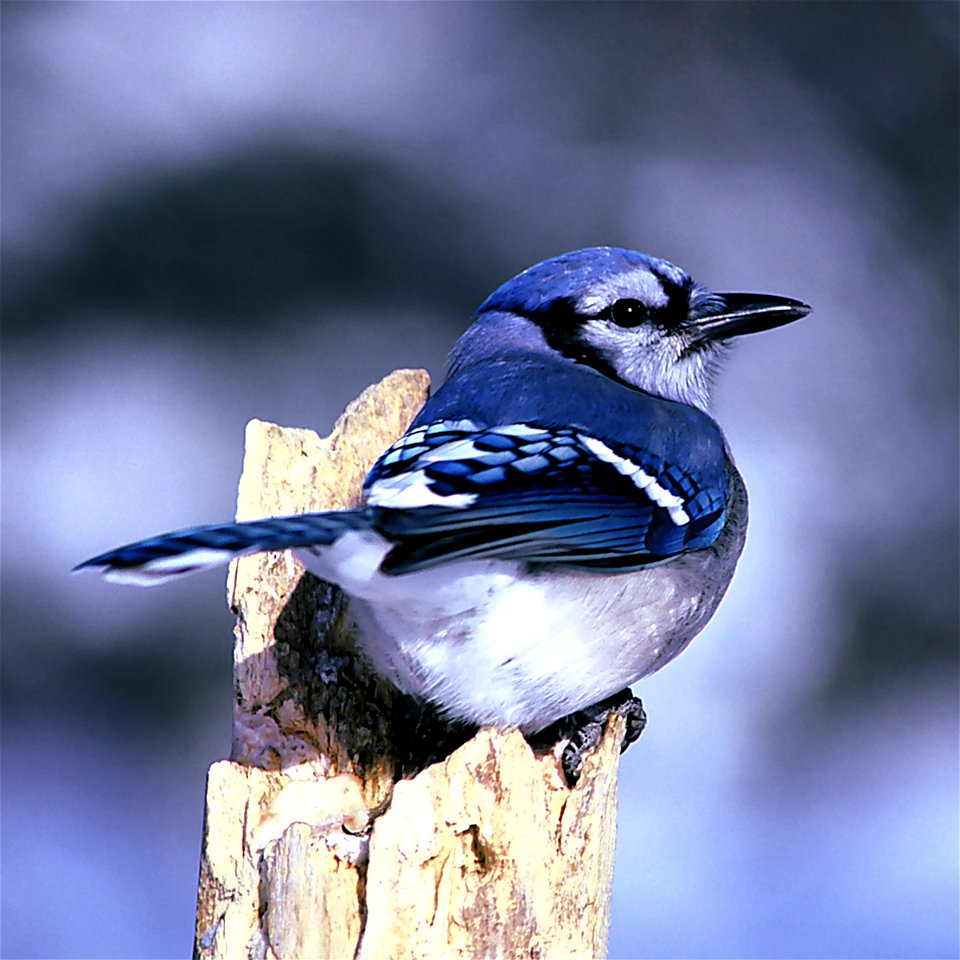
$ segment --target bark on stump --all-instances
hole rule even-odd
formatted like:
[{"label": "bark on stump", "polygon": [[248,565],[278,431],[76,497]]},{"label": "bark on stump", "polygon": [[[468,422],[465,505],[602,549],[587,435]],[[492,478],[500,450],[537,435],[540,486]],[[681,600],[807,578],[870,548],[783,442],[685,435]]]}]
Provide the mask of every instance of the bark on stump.
[{"label": "bark on stump", "polygon": [[[231,760],[214,763],[208,774],[194,955],[203,958],[301,958],[598,957],[606,954],[615,837],[616,779],[623,720],[614,719],[574,790],[566,788],[553,755],[537,756],[518,732],[485,729],[446,758],[409,779],[397,780],[402,726],[398,693],[371,672],[355,649],[344,600],[337,589],[307,573],[287,552],[244,558],[230,566],[227,595],[238,618],[234,659],[235,711]],[[349,405],[329,437],[255,421],[248,424],[237,519],[356,506],[363,477],[381,451],[405,430],[427,396],[428,378],[424,371],[396,371]]]}]

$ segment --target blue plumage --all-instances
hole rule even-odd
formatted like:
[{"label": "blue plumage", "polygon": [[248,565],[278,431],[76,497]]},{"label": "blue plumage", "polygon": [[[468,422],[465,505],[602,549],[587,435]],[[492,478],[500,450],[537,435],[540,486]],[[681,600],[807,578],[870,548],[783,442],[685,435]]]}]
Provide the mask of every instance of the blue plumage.
[{"label": "blue plumage", "polygon": [[535,265],[499,287],[481,306],[451,354],[448,375],[403,436],[381,456],[365,480],[363,507],[353,510],[195,528],[149,539],[99,555],[77,568],[99,570],[110,579],[149,584],[259,550],[291,549],[314,572],[338,584],[351,596],[362,644],[376,667],[403,689],[433,701],[451,716],[480,723],[515,724],[531,732],[615,693],[674,657],[711,617],[731,578],[746,535],[746,493],[709,406],[709,384],[727,339],[774,327],[806,315],[809,308],[795,300],[767,295],[712,293],[669,262],[621,248],[595,247],[569,253]]},{"label": "blue plumage", "polygon": [[578,299],[608,277],[629,274],[638,268],[649,271],[678,285],[690,284],[690,279],[684,271],[667,261],[628,249],[609,247],[592,247],[570,252],[534,265],[502,285],[487,298],[477,311],[478,315],[494,312],[533,313],[561,299]]},{"label": "blue plumage", "polygon": [[[445,561],[448,557],[506,556],[527,562],[554,562],[603,569],[605,563],[618,570],[649,565],[680,551],[705,547],[712,543],[722,525],[728,485],[722,443],[714,450],[715,462],[691,475],[648,449],[611,440],[601,442],[611,452],[608,462],[599,458],[588,442],[599,440],[572,429],[553,429],[530,423],[504,424],[482,428],[468,420],[456,427],[442,420],[400,441],[377,461],[363,487],[370,503],[388,503],[397,490],[424,489],[440,503],[444,498],[470,496],[470,506],[410,509],[403,525],[374,524],[399,544],[391,554],[390,572],[395,573]],[[408,555],[403,538],[434,536],[442,528],[444,545],[417,552],[417,566],[397,560]],[[476,535],[477,508],[484,507],[485,537]],[[651,489],[664,491],[659,498],[669,504],[677,501],[673,514],[651,494]],[[525,536],[518,539],[514,531],[522,524]],[[381,499],[380,486],[388,486],[388,494]],[[457,538],[458,525],[465,537]]]}]

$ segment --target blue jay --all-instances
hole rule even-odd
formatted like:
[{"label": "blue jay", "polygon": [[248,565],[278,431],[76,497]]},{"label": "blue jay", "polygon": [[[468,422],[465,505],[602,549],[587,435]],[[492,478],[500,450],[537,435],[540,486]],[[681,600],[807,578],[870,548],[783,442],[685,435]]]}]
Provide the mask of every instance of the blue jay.
[{"label": "blue jay", "polygon": [[148,585],[260,551],[291,549],[309,570],[345,590],[366,652],[376,669],[403,691],[432,703],[452,720],[517,727],[529,735],[611,696],[672,660],[707,623],[725,593],[745,542],[747,495],[720,428],[709,412],[709,388],[728,339],[801,319],[811,309],[799,301],[771,295],[711,292],[667,261],[622,248],[594,247],[563,254],[525,270],[489,295],[452,351],[447,377],[402,437],[381,455],[365,480],[363,505],[358,509],[198,527],[148,539],[94,557],[76,568],[100,571],[108,580]]}]

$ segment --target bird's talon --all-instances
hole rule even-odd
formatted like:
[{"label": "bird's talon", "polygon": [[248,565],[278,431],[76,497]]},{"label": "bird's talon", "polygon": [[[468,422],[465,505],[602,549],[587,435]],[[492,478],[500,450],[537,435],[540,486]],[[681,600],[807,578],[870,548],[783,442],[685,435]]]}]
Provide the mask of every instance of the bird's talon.
[{"label": "bird's talon", "polygon": [[534,736],[531,741],[535,748],[553,745],[566,783],[571,788],[579,782],[585,758],[600,744],[610,715],[619,714],[626,719],[626,727],[621,749],[621,753],[641,735],[646,723],[646,715],[641,701],[633,695],[628,688],[619,693],[561,719]]}]

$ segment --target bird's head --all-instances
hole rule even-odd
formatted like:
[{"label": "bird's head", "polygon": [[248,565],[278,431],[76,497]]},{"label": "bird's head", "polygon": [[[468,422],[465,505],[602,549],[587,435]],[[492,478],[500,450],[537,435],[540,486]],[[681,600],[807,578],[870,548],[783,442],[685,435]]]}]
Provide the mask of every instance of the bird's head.
[{"label": "bird's head", "polygon": [[594,247],[567,253],[534,265],[502,285],[478,308],[473,335],[464,337],[463,350],[503,349],[505,337],[513,347],[550,351],[638,389],[707,410],[712,373],[729,338],[777,327],[806,315],[811,308],[798,301],[768,294],[715,293],[694,282],[682,269],[667,261],[622,248]]}]

